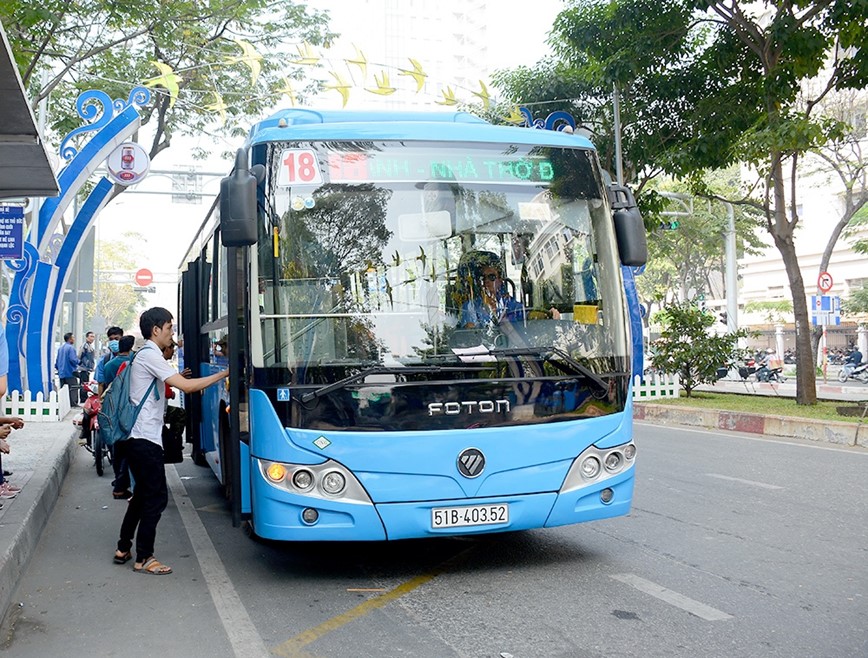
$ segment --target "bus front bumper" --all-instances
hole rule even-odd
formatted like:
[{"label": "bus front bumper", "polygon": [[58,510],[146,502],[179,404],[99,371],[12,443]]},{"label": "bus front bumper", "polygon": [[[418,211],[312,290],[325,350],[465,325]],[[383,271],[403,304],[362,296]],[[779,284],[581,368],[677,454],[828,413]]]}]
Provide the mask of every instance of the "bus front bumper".
[{"label": "bus front bumper", "polygon": [[263,538],[286,541],[375,541],[504,532],[565,525],[625,515],[630,511],[635,469],[631,467],[614,477],[567,492],[552,492],[482,498],[376,504],[352,503],[309,497],[279,490],[258,477],[253,478],[254,533]]}]

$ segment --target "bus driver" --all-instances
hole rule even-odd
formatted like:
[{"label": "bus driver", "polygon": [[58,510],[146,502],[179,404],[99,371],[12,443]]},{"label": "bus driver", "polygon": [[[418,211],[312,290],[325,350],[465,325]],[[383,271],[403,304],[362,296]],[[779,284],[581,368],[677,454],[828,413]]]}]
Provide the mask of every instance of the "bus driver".
[{"label": "bus driver", "polygon": [[461,323],[464,328],[474,328],[488,323],[497,324],[503,320],[511,322],[525,320],[525,310],[521,303],[510,296],[504,281],[499,257],[492,252],[481,251],[472,253],[469,265],[472,278],[471,288],[474,297],[462,305]]}]

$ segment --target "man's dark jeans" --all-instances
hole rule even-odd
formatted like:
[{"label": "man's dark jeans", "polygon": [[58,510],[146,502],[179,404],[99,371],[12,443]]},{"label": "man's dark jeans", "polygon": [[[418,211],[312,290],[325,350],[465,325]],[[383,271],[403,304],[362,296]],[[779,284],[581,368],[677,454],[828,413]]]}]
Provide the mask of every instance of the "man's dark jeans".
[{"label": "man's dark jeans", "polygon": [[79,389],[79,403],[83,404],[87,398],[87,393],[85,389],[84,385],[90,381],[91,372],[87,370],[80,370],[75,373],[78,379]]},{"label": "man's dark jeans", "polygon": [[115,478],[112,483],[114,493],[120,494],[130,489],[131,484],[129,468],[125,452],[125,446],[129,441],[120,441],[111,446],[112,456],[112,465]]},{"label": "man's dark jeans", "polygon": [[137,438],[131,438],[126,441],[123,449],[132,475],[135,480],[135,488],[122,523],[117,549],[122,552],[131,550],[134,536],[136,547],[136,562],[142,563],[154,554],[154,545],[156,534],[156,527],[168,503],[168,493],[162,447],[148,440]]},{"label": "man's dark jeans", "polygon": [[77,399],[79,394],[80,382],[77,376],[74,375],[69,377],[65,377],[61,379],[61,384],[64,384],[68,386],[68,392],[70,400],[70,406],[75,406],[78,404]]}]

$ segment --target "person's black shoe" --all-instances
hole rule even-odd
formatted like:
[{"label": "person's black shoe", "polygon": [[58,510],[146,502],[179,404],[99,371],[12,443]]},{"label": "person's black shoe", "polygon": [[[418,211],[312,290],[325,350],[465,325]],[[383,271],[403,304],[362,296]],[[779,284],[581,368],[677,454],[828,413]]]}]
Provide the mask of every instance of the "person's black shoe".
[{"label": "person's black shoe", "polygon": [[11,471],[3,469],[3,475],[4,477],[8,477],[12,475],[14,473]]}]

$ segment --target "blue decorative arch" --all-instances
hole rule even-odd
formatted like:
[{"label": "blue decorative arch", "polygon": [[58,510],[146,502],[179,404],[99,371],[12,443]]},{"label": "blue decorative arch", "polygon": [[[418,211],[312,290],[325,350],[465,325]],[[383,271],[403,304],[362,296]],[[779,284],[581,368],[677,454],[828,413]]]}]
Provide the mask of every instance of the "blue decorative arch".
[{"label": "blue decorative arch", "polygon": [[[71,132],[62,142],[61,153],[69,162],[59,174],[60,196],[45,201],[40,211],[37,236],[29,236],[23,260],[6,261],[11,270],[15,272],[7,315],[7,334],[14,353],[10,354],[9,388],[47,394],[51,389],[53,370],[53,340],[55,323],[67,281],[85,238],[100,211],[109,200],[113,185],[108,179],[102,178],[91,192],[66,234],[57,242],[55,233],[64,214],[83,185],[112,152],[139,129],[140,119],[137,108],[149,102],[150,93],[146,88],[136,87],[127,100],[112,100],[103,92],[91,90],[80,95],[76,105],[80,116],[91,123]],[[74,138],[89,132],[95,133],[79,150],[73,144]]]}]

